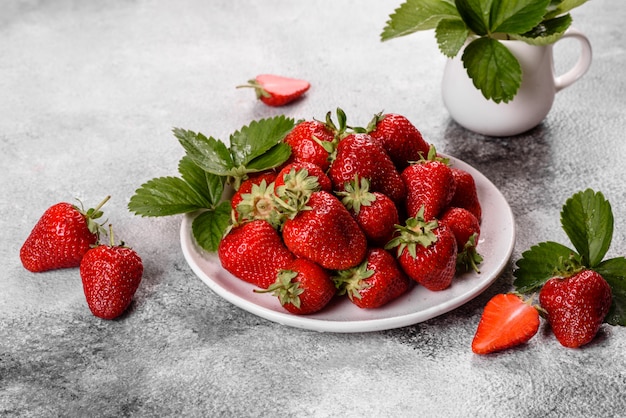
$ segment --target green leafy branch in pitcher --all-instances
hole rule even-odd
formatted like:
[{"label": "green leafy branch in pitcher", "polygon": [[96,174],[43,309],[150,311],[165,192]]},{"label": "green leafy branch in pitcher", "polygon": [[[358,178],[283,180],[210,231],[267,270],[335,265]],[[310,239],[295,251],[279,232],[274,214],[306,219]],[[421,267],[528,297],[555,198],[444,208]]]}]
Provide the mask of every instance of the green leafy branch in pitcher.
[{"label": "green leafy branch in pitcher", "polygon": [[421,31],[434,29],[439,49],[447,58],[453,58],[466,46],[461,58],[469,76],[485,98],[498,103],[511,101],[517,93],[522,81],[522,70],[517,58],[499,41],[504,40],[518,40],[534,45],[547,45],[556,42],[572,24],[572,18],[569,11],[583,4],[588,0],[406,0],[391,14],[381,35],[381,40],[385,41]]}]

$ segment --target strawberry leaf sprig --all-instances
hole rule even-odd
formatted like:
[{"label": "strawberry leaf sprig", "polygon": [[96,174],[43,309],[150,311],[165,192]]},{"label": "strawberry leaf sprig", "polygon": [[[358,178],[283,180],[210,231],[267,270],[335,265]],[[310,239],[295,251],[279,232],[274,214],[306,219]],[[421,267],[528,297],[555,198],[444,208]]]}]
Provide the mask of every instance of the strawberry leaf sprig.
[{"label": "strawberry leaf sprig", "polygon": [[588,189],[575,194],[567,200],[561,211],[561,225],[575,250],[565,245],[551,241],[539,243],[523,253],[521,258],[516,263],[514,287],[518,293],[530,293],[538,290],[551,278],[557,276],[567,276],[584,269],[591,269],[600,274],[610,285],[613,295],[613,302],[610,310],[604,321],[613,325],[626,325],[626,258],[622,257],[604,259],[610,247],[613,235],[614,219],[610,203],[601,193]]},{"label": "strawberry leaf sprig", "polygon": [[231,184],[236,191],[240,184],[249,174],[277,167],[288,159],[291,151],[289,146],[283,142],[284,137],[294,126],[295,120],[282,116],[254,121],[231,135],[229,145],[218,139],[188,130],[176,128],[172,131],[186,152],[179,162],[178,169],[180,177],[171,176],[155,178],[141,185],[130,199],[128,206],[130,211],[140,216],[155,217],[175,215],[201,211],[192,224],[192,233],[199,246],[210,252],[215,252],[224,233],[231,223],[231,203],[223,198],[226,183]]}]

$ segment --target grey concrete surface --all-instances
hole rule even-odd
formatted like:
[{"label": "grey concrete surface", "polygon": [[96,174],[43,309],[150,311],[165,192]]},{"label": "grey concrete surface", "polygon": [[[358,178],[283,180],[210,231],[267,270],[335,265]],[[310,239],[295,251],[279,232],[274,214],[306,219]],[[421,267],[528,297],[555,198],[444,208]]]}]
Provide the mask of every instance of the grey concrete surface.
[{"label": "grey concrete surface", "polygon": [[[528,345],[485,358],[471,354],[470,343],[485,303],[496,293],[512,290],[513,262],[533,244],[547,240],[563,241],[558,212],[567,197],[589,186],[602,192],[613,204],[616,230],[610,256],[626,253],[625,131],[626,127],[626,38],[622,26],[626,9],[620,2],[592,1],[574,12],[575,25],[590,37],[595,53],[591,70],[575,85],[559,93],[551,113],[540,127],[514,138],[490,138],[467,132],[449,119],[440,96],[440,80],[444,62],[430,31],[381,44],[378,38],[388,16],[400,2],[342,0],[338,2],[113,0],[105,2],[5,0],[0,15],[0,228],[2,232],[0,290],[0,417],[224,416],[373,417],[613,417],[626,416],[626,329],[604,325],[595,342],[577,351],[561,347],[545,325]],[[349,334],[321,333],[286,327],[252,315],[217,296],[193,274],[182,255],[179,238],[180,218],[146,219],[129,214],[125,206],[137,187],[150,178],[175,174],[182,150],[170,131],[177,126],[223,138],[252,120],[283,113],[296,118],[320,118],[338,106],[344,109],[353,123],[363,124],[381,110],[405,114],[438,149],[468,162],[494,181],[513,208],[518,235],[511,262],[495,283],[480,296],[452,312],[412,326],[380,332]],[[76,268],[33,275],[20,266],[19,248],[44,209],[56,202],[79,198],[87,204],[95,204],[109,193],[113,197],[105,209],[119,236],[138,251],[145,263],[145,275],[129,312],[116,321],[102,321],[89,314]],[[255,102],[252,92],[234,87],[259,73],[277,73],[310,80],[312,87],[305,99],[279,110]],[[558,68],[574,58],[575,43],[557,49]]]}]

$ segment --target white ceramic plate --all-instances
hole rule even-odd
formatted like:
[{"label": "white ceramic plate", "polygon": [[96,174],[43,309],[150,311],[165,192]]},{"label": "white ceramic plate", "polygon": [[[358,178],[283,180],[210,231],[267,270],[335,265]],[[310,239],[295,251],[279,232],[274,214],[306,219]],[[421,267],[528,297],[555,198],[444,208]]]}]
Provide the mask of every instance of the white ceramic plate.
[{"label": "white ceramic plate", "polygon": [[509,205],[499,190],[484,175],[460,160],[450,157],[452,165],[472,174],[475,180],[483,215],[480,240],[477,249],[484,259],[480,267],[481,273],[466,273],[455,278],[451,287],[443,291],[434,292],[417,285],[411,291],[389,304],[377,309],[366,310],[358,308],[346,298],[337,298],[321,312],[305,316],[293,315],[284,310],[274,295],[253,293],[255,286],[236,278],[223,269],[216,254],[206,252],[196,245],[191,232],[192,215],[186,215],[183,219],[180,232],[182,251],[188,263],[196,275],[216,293],[233,304],[256,315],[284,325],[325,332],[361,332],[387,330],[419,323],[450,311],[469,301],[481,293],[495,281],[506,265],[512,253],[515,237],[514,219]]}]

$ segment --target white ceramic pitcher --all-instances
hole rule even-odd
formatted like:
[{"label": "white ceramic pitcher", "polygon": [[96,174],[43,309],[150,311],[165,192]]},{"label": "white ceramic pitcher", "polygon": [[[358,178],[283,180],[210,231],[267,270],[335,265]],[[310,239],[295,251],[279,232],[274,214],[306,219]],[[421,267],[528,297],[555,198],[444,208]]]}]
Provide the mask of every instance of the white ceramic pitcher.
[{"label": "white ceramic pitcher", "polygon": [[553,56],[553,45],[541,46],[533,46],[520,41],[501,41],[518,59],[522,68],[522,82],[516,97],[507,103],[497,103],[486,99],[469,78],[461,60],[462,51],[453,59],[448,60],[445,67],[442,84],[443,101],[452,118],[463,127],[478,133],[490,136],[513,136],[524,132],[538,125],[546,117],[552,106],[556,93],[572,84],[585,74],[591,65],[592,57],[591,43],[581,31],[571,28],[559,39],[572,38],[578,40],[581,47],[580,55],[576,63],[570,70],[559,76],[555,76]]}]

